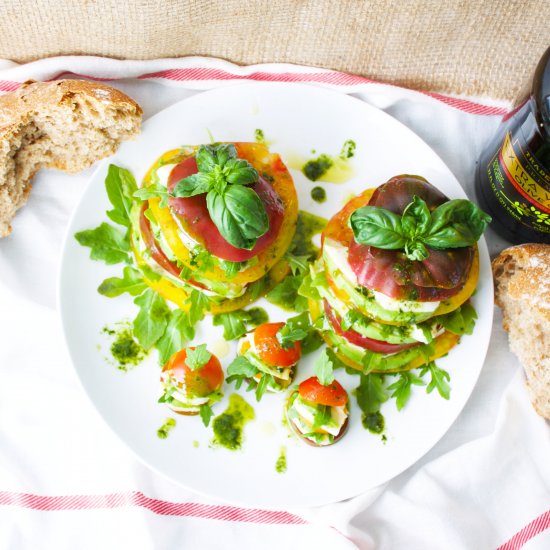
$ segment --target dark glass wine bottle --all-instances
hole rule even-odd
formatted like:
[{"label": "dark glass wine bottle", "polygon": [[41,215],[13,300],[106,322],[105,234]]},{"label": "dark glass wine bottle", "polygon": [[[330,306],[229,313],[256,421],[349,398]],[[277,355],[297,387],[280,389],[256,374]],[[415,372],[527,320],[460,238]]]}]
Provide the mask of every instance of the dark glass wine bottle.
[{"label": "dark glass wine bottle", "polygon": [[503,237],[513,243],[535,242],[550,243],[550,48],[548,48],[537,66],[531,83],[526,92],[521,95],[511,112],[505,116],[496,134],[479,158],[476,174],[476,194],[481,207],[491,215],[493,219],[491,226]]}]

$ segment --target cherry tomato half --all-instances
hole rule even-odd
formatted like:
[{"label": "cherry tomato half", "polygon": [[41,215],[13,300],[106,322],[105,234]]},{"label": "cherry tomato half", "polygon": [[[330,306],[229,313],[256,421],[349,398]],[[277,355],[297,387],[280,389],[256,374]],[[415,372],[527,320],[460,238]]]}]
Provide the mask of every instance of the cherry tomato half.
[{"label": "cherry tomato half", "polygon": [[346,404],[348,400],[348,396],[345,390],[337,380],[335,380],[326,386],[321,384],[318,379],[314,376],[302,382],[299,386],[299,395],[305,400],[316,404],[330,406],[342,406]]},{"label": "cherry tomato half", "polygon": [[301,356],[301,342],[297,341],[293,342],[291,347],[284,349],[277,339],[277,332],[286,324],[282,322],[277,323],[266,323],[257,327],[254,332],[254,345],[261,359],[271,366],[289,367],[297,363]]},{"label": "cherry tomato half", "polygon": [[208,362],[203,366],[195,370],[190,369],[186,363],[187,350],[183,349],[173,354],[163,368],[163,373],[169,375],[173,380],[177,384],[184,390],[187,396],[192,397],[205,397],[209,395],[220,388],[224,379],[223,371],[220,363],[217,357],[212,354]]}]

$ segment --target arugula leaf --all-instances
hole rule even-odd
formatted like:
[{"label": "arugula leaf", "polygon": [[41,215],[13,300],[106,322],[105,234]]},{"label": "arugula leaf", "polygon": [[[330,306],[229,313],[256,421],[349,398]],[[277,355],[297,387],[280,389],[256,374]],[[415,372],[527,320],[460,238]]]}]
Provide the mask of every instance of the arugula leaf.
[{"label": "arugula leaf", "polygon": [[135,299],[134,303],[139,306],[140,310],[133,323],[134,335],[143,347],[148,350],[162,337],[168,324],[168,320],[170,316],[170,310],[161,296],[151,289],[147,289],[144,293]]},{"label": "arugula leaf", "polygon": [[311,325],[308,312],[304,312],[299,315],[288,319],[278,332],[276,336],[282,348],[287,349],[294,346],[294,342],[303,340],[309,333],[311,329]]},{"label": "arugula leaf", "polygon": [[329,385],[334,381],[333,364],[327,353],[327,350],[325,349],[318,358],[315,363],[314,367],[314,371],[316,376],[321,384],[325,386]]},{"label": "arugula leaf", "polygon": [[365,415],[368,415],[379,411],[382,404],[390,398],[384,386],[384,375],[371,373],[367,375],[361,374],[359,386],[355,389],[355,393],[358,405]]},{"label": "arugula leaf", "polygon": [[228,376],[227,381],[230,382],[230,378],[235,380],[235,377],[250,378],[254,377],[259,371],[248,359],[242,355],[238,355],[227,367],[227,374]]},{"label": "arugula leaf", "polygon": [[152,198],[160,198],[159,206],[162,208],[166,208],[168,205],[169,193],[166,187],[159,183],[154,183],[139,189],[133,193],[133,197],[143,200],[146,200]]},{"label": "arugula leaf", "polygon": [[212,355],[207,349],[206,344],[200,344],[193,349],[187,347],[186,354],[185,364],[192,370],[196,370],[206,365],[211,359]]},{"label": "arugula leaf", "polygon": [[116,297],[126,292],[133,296],[136,296],[142,293],[147,287],[140,272],[132,267],[126,266],[123,270],[123,278],[112,277],[104,280],[97,289],[100,294],[111,298]]},{"label": "arugula leaf", "polygon": [[307,300],[305,297],[298,294],[298,289],[302,286],[303,276],[297,275],[288,275],[265,296],[266,300],[284,309],[299,312],[307,311],[308,307]]},{"label": "arugula leaf", "polygon": [[321,296],[317,288],[326,284],[326,280],[324,278],[324,274],[318,274],[314,276],[307,274],[303,278],[297,291],[297,294],[305,298],[309,298],[315,300],[319,300]]},{"label": "arugula leaf", "polygon": [[428,372],[430,373],[431,379],[426,389],[427,393],[431,393],[436,387],[440,396],[447,400],[450,398],[450,387],[448,383],[450,380],[450,376],[448,372],[436,366],[436,364],[432,361],[426,365],[421,369],[420,374],[422,376]]},{"label": "arugula leaf", "polygon": [[212,317],[214,326],[223,326],[224,331],[223,334],[224,339],[228,341],[240,338],[246,334],[250,327],[254,327],[269,321],[269,319],[265,311],[261,308],[251,308],[248,310],[238,310],[226,313],[216,314]]},{"label": "arugula leaf", "polygon": [[235,262],[224,260],[220,261],[220,266],[223,270],[228,280],[233,279],[239,272],[241,268],[242,264],[241,262]]},{"label": "arugula leaf", "polygon": [[442,325],[445,329],[458,335],[472,334],[477,318],[477,313],[472,305],[467,302],[455,310],[447,314],[437,317],[437,322]]},{"label": "arugula leaf", "polygon": [[188,313],[189,324],[193,327],[201,320],[205,317],[205,313],[209,308],[209,302],[206,295],[196,289],[193,289],[184,303],[189,306]]},{"label": "arugula leaf", "polygon": [[317,428],[326,425],[330,423],[332,419],[332,414],[330,406],[322,405],[315,405],[315,412],[312,425],[312,428]]},{"label": "arugula leaf", "polygon": [[206,428],[209,424],[211,419],[214,415],[214,413],[212,409],[208,403],[206,403],[199,406],[199,413],[203,423]]},{"label": "arugula leaf", "polygon": [[309,272],[309,261],[310,255],[295,255],[288,253],[286,257],[290,267],[293,275],[297,275],[304,274]]},{"label": "arugula leaf", "polygon": [[273,381],[273,377],[271,374],[263,373],[258,381],[255,392],[256,401],[260,401],[264,394],[268,386],[270,381]]},{"label": "arugula leaf", "polygon": [[129,228],[131,225],[131,216],[130,214],[133,203],[133,195],[137,188],[135,179],[131,172],[126,169],[110,164],[108,168],[108,173],[105,181],[105,185],[108,197],[114,208],[106,212],[107,216],[116,223]]},{"label": "arugula leaf", "polygon": [[187,342],[194,337],[195,332],[193,327],[189,323],[188,317],[186,313],[179,309],[175,309],[170,312],[170,317],[168,323],[164,332],[155,345],[159,353],[159,363],[163,365],[168,361],[173,354],[182,349]]},{"label": "arugula leaf", "polygon": [[215,145],[200,145],[196,155],[198,173],[184,178],[175,185],[172,195],[176,197],[186,197],[206,193],[207,208],[211,218],[225,240],[236,248],[251,250],[255,245],[259,237],[266,233],[269,228],[269,221],[265,207],[256,192],[245,186],[259,180],[258,172],[248,161],[237,158],[237,152],[234,144],[217,144]]},{"label": "arugula leaf", "polygon": [[312,329],[306,337],[302,341],[301,348],[302,356],[307,355],[317,350],[323,345],[324,341],[320,335],[317,331]]},{"label": "arugula leaf", "polygon": [[398,378],[395,382],[387,387],[388,390],[394,390],[390,395],[396,399],[397,410],[401,410],[405,406],[409,399],[411,394],[411,385],[425,385],[424,381],[410,371],[397,373]]},{"label": "arugula leaf", "polygon": [[130,249],[128,235],[123,235],[119,230],[107,223],[103,222],[98,227],[94,229],[77,232],[74,236],[79,243],[83,246],[90,247],[90,258],[93,260],[100,260],[109,265],[120,263],[130,263],[129,253]]}]

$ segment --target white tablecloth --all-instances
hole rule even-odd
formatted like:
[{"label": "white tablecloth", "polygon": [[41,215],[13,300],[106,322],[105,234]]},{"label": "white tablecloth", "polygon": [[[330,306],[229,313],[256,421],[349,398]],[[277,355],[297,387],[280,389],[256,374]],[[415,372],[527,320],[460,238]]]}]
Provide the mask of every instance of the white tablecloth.
[{"label": "white tablecloth", "polygon": [[[37,177],[29,203],[16,217],[13,234],[0,243],[0,549],[75,548],[188,548],[193,549],[226,548],[406,549],[550,548],[550,431],[547,423],[534,413],[524,388],[522,370],[516,358],[510,353],[497,309],[488,355],[478,383],[463,412],[443,439],[421,460],[387,484],[351,500],[313,509],[271,510],[246,509],[206,499],[176,485],[146,468],[112,435],[84,395],[66,353],[55,308],[55,281],[62,239],[68,218],[91,171],[72,176],[46,170]],[[218,60],[195,58],[139,62],[69,57],[48,59],[22,66],[0,61],[0,91],[9,91],[28,78],[44,80],[75,74],[108,81],[133,96],[143,106],[146,118],[182,98],[236,79],[306,82],[352,94],[392,115],[416,132],[442,157],[471,197],[475,158],[494,131],[506,106],[487,99],[455,98],[402,89],[335,72],[284,65],[240,67]],[[506,244],[489,231],[486,238],[493,254]]]}]

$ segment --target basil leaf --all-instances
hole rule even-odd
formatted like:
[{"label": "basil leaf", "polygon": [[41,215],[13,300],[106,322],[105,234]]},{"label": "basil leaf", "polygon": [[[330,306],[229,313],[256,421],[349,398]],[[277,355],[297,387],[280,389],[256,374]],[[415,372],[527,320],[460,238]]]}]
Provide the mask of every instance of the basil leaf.
[{"label": "basil leaf", "polygon": [[401,223],[401,217],[386,209],[373,206],[366,206],[358,209],[350,215],[350,224],[354,234],[355,240],[359,243],[386,249],[403,249],[407,241],[406,236]]},{"label": "basil leaf", "polygon": [[333,368],[333,364],[327,353],[326,348],[319,357],[315,363],[314,368],[315,374],[319,381],[322,385],[327,386],[331,384],[334,380]]},{"label": "basil leaf", "polygon": [[206,365],[211,359],[212,355],[207,349],[206,344],[202,344],[194,348],[196,349],[188,348],[187,347],[186,354],[185,364],[192,370],[196,370]]},{"label": "basil leaf", "polygon": [[127,227],[131,227],[131,220],[130,213],[133,203],[133,195],[137,188],[136,182],[131,172],[123,168],[110,164],[108,168],[108,173],[105,181],[105,185],[108,197],[114,208],[106,212],[107,216],[114,222]]},{"label": "basil leaf", "polygon": [[175,197],[190,197],[208,192],[212,184],[212,179],[209,174],[200,172],[188,176],[180,181],[173,187],[172,194]]},{"label": "basil leaf", "polygon": [[147,287],[140,272],[129,266],[123,268],[123,278],[112,277],[104,280],[97,289],[100,294],[111,298],[116,297],[126,292],[133,296],[136,296],[142,293]]},{"label": "basil leaf", "polygon": [[168,323],[164,332],[155,345],[159,353],[159,363],[163,365],[168,361],[173,354],[181,350],[189,340],[194,337],[194,329],[190,324],[186,313],[179,309],[176,309],[171,311]]},{"label": "basil leaf", "polygon": [[164,333],[167,326],[170,314],[170,310],[161,296],[151,289],[147,289],[144,293],[135,299],[133,302],[141,308],[133,323],[134,335],[142,346],[147,350],[151,348],[161,337]]},{"label": "basil leaf", "polygon": [[247,161],[242,159],[229,159],[224,167],[224,171],[227,181],[232,184],[245,185],[258,181],[259,175],[255,168]]},{"label": "basil leaf", "polygon": [[224,167],[228,160],[237,157],[236,149],[233,144],[217,144],[212,145],[201,145],[198,150],[196,156],[197,165],[200,172],[209,172],[213,170],[215,166]]},{"label": "basil leaf", "polygon": [[404,249],[406,255],[408,259],[415,261],[421,261],[427,259],[429,255],[428,251],[422,242],[418,240],[414,240],[406,243]]},{"label": "basil leaf", "polygon": [[442,204],[432,212],[432,223],[427,234],[423,235],[423,242],[433,248],[439,249],[471,246],[477,242],[491,220],[489,216],[470,201],[465,199],[455,199]]},{"label": "basil leaf", "polygon": [[252,189],[239,185],[227,186],[223,194],[210,190],[207,195],[207,207],[212,220],[225,240],[237,248],[251,250],[255,245],[258,238],[267,232],[269,225],[269,220],[264,206],[257,194]]},{"label": "basil leaf", "polygon": [[130,263],[129,253],[130,249],[128,235],[124,235],[114,227],[107,223],[103,222],[97,228],[78,232],[74,235],[75,239],[83,246],[90,247],[90,258],[93,260],[100,260],[109,265],[120,263]]},{"label": "basil leaf", "polygon": [[404,233],[410,237],[414,237],[419,235],[423,235],[429,228],[431,221],[431,214],[426,202],[416,195],[413,198],[412,202],[407,205],[403,212],[401,222]]}]

